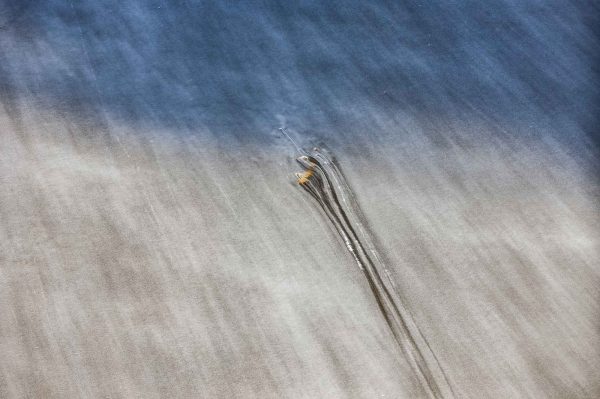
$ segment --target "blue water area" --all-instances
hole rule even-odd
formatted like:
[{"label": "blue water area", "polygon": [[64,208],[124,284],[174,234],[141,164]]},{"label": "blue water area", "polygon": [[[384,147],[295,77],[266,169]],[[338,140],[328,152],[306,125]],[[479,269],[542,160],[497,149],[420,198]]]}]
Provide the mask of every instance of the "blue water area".
[{"label": "blue water area", "polygon": [[369,127],[376,118],[412,118],[443,141],[437,122],[447,120],[478,121],[500,132],[509,130],[512,125],[531,126],[530,135],[550,134],[567,143],[586,146],[595,132],[598,118],[598,4],[591,1],[395,1],[210,2],[189,0],[169,1],[51,1],[32,0],[20,2],[0,1],[0,93],[8,107],[20,98],[35,98],[39,106],[100,122],[105,115],[134,124],[156,125],[173,130],[207,128],[219,135],[232,135],[242,141],[272,141],[271,130],[281,125],[282,118],[298,131],[324,138],[374,133]]}]

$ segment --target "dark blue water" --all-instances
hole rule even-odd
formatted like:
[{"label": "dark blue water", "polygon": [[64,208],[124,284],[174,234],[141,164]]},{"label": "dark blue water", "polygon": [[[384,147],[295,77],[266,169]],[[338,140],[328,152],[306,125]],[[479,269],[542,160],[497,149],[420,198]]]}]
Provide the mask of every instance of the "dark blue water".
[{"label": "dark blue water", "polygon": [[285,122],[300,134],[334,142],[376,132],[372,125],[380,118],[401,122],[408,117],[442,146],[446,120],[485,125],[499,134],[549,135],[582,151],[596,132],[598,109],[598,5],[591,1],[517,1],[483,2],[476,1],[330,2],[245,2],[163,1],[30,1],[22,3],[3,1],[0,40],[0,87],[4,103],[18,102],[18,96],[35,95],[43,107],[101,122],[107,116],[133,124],[158,125],[172,130],[208,128],[218,136],[233,135],[238,141],[272,142],[272,130]]}]

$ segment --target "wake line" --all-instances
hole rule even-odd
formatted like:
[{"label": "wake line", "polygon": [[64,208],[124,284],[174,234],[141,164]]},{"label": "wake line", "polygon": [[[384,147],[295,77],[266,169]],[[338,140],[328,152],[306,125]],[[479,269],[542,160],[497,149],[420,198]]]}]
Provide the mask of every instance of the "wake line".
[{"label": "wake line", "polygon": [[306,171],[296,174],[298,182],[317,202],[344,242],[347,248],[367,279],[372,292],[383,315],[398,344],[406,355],[421,384],[433,398],[454,398],[454,394],[447,378],[437,358],[409,312],[400,299],[390,278],[389,271],[378,252],[363,221],[365,220],[350,188],[340,170],[330,155],[322,149],[315,148],[297,159]]}]

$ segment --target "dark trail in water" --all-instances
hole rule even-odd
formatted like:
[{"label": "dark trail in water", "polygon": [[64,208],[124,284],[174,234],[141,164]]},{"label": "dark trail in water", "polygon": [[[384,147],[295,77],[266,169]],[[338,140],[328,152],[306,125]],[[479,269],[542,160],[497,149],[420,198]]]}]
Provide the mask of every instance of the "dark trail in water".
[{"label": "dark trail in water", "polygon": [[386,266],[378,252],[363,222],[364,218],[350,188],[340,170],[330,155],[323,150],[315,148],[310,152],[298,158],[298,162],[305,168],[305,172],[297,174],[298,182],[318,203],[343,240],[347,248],[366,277],[380,309],[396,340],[405,354],[423,386],[435,398],[453,398],[454,394],[447,378],[437,358],[407,309],[398,296]]}]

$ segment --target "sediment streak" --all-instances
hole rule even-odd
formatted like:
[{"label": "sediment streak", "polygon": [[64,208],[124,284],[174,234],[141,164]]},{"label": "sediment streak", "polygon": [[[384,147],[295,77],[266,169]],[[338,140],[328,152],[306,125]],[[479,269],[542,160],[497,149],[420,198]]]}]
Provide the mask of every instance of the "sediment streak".
[{"label": "sediment streak", "polygon": [[364,222],[364,217],[347,182],[331,156],[322,149],[314,148],[311,152],[298,158],[298,162],[304,167],[305,171],[297,174],[299,184],[314,198],[343,240],[347,248],[365,276],[381,311],[398,344],[406,355],[419,380],[432,398],[453,398],[454,394],[447,378],[437,358],[409,312],[398,295],[383,259],[378,253]]}]

